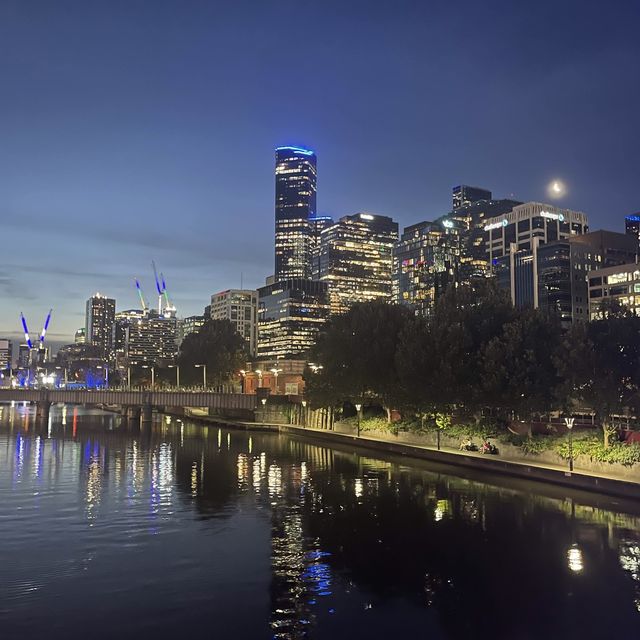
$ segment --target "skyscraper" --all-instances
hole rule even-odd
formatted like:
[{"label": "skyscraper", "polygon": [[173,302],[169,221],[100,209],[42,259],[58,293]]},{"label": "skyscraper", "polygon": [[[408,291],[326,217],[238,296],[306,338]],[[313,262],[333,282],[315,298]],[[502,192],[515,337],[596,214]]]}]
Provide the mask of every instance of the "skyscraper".
[{"label": "skyscraper", "polygon": [[112,329],[115,319],[115,311],[116,303],[115,299],[108,298],[97,292],[94,296],[88,299],[86,304],[85,325],[85,335],[86,343],[98,347],[100,357],[107,359],[110,356]]},{"label": "skyscraper", "polygon": [[276,149],[275,184],[275,281],[297,278],[311,278],[310,252],[311,248],[311,229],[309,220],[316,212],[316,156],[313,151],[297,147],[285,146]]},{"label": "skyscraper", "polygon": [[490,201],[492,198],[492,192],[488,190],[476,187],[465,185],[460,185],[452,188],[452,205],[454,210],[471,204],[480,201]]},{"label": "skyscraper", "polygon": [[342,217],[337,223],[323,231],[321,236],[320,255],[320,280],[328,284],[332,313],[341,313],[346,311],[352,303],[375,300],[392,301],[392,250],[398,238],[398,224],[389,217],[364,213],[360,213]]},{"label": "skyscraper", "polygon": [[12,342],[10,339],[6,339],[0,338],[0,371],[2,371],[11,368],[12,364]]},{"label": "skyscraper", "polygon": [[315,280],[319,280],[321,235],[323,231],[333,225],[334,223],[333,219],[329,216],[316,214],[316,215],[310,218],[311,236],[311,246],[310,250],[311,258],[311,277]]}]

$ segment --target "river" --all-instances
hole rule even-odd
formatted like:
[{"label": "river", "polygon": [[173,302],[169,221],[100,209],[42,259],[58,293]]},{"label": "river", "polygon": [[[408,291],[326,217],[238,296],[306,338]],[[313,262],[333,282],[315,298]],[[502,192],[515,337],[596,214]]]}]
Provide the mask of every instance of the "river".
[{"label": "river", "polygon": [[404,458],[379,459],[361,449],[320,446],[306,439],[267,433],[228,430],[161,417],[150,427],[134,427],[115,415],[76,407],[53,407],[48,423],[36,422],[33,407],[0,405],[0,638],[177,638],[266,639],[489,638],[528,639],[640,637],[640,505],[541,484],[481,474]]}]

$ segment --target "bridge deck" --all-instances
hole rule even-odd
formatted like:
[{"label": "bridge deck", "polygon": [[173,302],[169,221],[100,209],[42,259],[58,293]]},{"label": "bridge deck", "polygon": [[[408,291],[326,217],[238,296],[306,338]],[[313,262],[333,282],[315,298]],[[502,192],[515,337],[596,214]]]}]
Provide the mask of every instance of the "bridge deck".
[{"label": "bridge deck", "polygon": [[78,404],[104,404],[128,406],[150,406],[197,407],[205,407],[217,409],[245,409],[252,410],[257,407],[257,399],[255,395],[248,394],[178,391],[145,391],[111,390],[63,390],[45,389],[39,390],[17,389],[0,389],[0,402],[44,402]]}]

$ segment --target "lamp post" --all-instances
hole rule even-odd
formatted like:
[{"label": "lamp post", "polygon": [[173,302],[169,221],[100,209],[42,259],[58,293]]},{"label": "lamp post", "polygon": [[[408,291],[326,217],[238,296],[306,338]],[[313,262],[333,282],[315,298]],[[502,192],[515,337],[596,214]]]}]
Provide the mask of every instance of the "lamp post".
[{"label": "lamp post", "polygon": [[129,364],[127,367],[127,382],[128,390],[132,389],[131,388],[131,367]]},{"label": "lamp post", "polygon": [[362,404],[361,403],[357,403],[356,402],[355,407],[357,411],[357,435],[359,438],[360,434],[360,426],[361,414]]},{"label": "lamp post", "polygon": [[569,472],[571,473],[573,470],[573,461],[572,438],[572,431],[574,424],[574,417],[565,417],[564,419],[566,427],[569,431]]},{"label": "lamp post", "polygon": [[307,415],[306,411],[307,401],[303,399],[301,402],[303,409],[303,428],[306,428],[307,419]]},{"label": "lamp post", "polygon": [[178,365],[168,365],[168,368],[175,368],[176,370],[176,387],[179,388],[180,386],[180,366]]},{"label": "lamp post", "polygon": [[256,369],[255,372],[258,376],[258,388],[262,387],[262,370],[258,369]]},{"label": "lamp post", "polygon": [[275,393],[277,396],[278,392],[278,375],[282,370],[283,369],[273,368],[270,371],[274,374],[275,382]]},{"label": "lamp post", "polygon": [[203,368],[203,389],[207,390],[206,389],[207,385],[206,368],[206,364],[196,364],[195,367],[198,368]]}]

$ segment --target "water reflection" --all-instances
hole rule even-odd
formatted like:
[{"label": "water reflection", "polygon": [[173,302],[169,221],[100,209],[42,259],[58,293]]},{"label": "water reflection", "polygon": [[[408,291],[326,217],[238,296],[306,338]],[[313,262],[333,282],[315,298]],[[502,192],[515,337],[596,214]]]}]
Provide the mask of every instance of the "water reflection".
[{"label": "water reflection", "polygon": [[[90,606],[129,608],[121,589],[134,588],[146,593],[144,615],[131,607],[129,624],[169,624],[163,612],[170,609],[182,633],[214,610],[222,629],[226,615],[233,621],[224,637],[321,638],[349,637],[344,631],[357,625],[362,637],[375,638],[395,633],[403,637],[464,638],[482,637],[475,621],[493,611],[492,638],[605,637],[614,630],[623,638],[640,629],[640,519],[633,505],[616,508],[611,500],[596,496],[566,495],[566,491],[511,480],[455,475],[449,470],[367,458],[347,449],[329,449],[282,436],[228,431],[165,418],[148,430],[121,421],[118,416],[68,407],[54,408],[47,424],[38,424],[30,407],[6,405],[0,412],[0,534],[11,554],[40,546],[43,552],[26,564],[9,563],[7,574],[13,600],[0,611],[15,625],[22,605],[42,608],[68,595],[66,581],[90,573],[93,591],[112,595]],[[562,617],[541,616],[539,612],[562,609]],[[31,623],[30,632],[42,631],[35,613]],[[256,624],[243,636],[238,626]],[[252,616],[240,613],[256,603]]]}]

